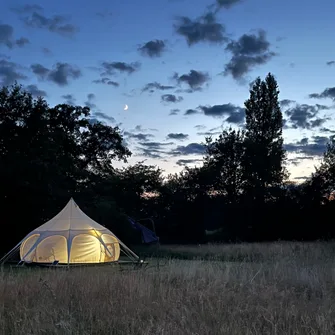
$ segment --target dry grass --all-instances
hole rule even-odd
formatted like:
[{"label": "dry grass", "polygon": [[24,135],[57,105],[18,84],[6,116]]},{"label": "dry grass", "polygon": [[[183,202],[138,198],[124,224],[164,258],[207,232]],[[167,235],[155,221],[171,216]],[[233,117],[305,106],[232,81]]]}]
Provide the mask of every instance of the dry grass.
[{"label": "dry grass", "polygon": [[334,269],[335,243],[277,243],[248,245],[189,247],[160,248],[159,254],[187,256],[189,260],[173,259],[162,260],[152,259],[150,268],[133,271],[119,271],[112,267],[73,269],[69,271],[57,270],[35,270],[3,271],[0,275],[0,332],[5,335],[16,334],[136,334],[140,335],[155,334],[181,335],[194,334],[209,335],[222,334],[334,334],[335,314],[334,310],[335,296]]}]

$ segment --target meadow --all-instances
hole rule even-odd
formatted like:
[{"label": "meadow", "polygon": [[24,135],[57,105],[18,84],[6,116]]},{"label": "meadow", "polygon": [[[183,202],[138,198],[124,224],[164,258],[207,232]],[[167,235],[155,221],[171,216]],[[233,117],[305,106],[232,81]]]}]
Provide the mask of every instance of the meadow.
[{"label": "meadow", "polygon": [[179,335],[196,334],[203,335],[228,334],[232,335],[271,334],[335,334],[335,242],[296,243],[284,242],[263,244],[210,245],[198,246],[163,246],[151,253],[148,267],[135,270],[131,268],[110,266],[78,268],[68,270],[56,269],[2,269],[0,276],[0,333],[5,335],[18,334],[114,334],[141,335],[158,334]]}]

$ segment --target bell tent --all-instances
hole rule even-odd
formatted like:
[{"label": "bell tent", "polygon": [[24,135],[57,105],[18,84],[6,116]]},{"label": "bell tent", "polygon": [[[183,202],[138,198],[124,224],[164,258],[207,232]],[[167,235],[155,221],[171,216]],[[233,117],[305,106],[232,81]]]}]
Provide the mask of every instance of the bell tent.
[{"label": "bell tent", "polygon": [[67,205],[53,218],[37,228],[30,233],[0,261],[3,262],[19,249],[21,263],[54,264],[63,264],[70,265],[106,263],[119,261],[121,251],[133,261],[139,261],[139,257],[133,252],[123,243],[109,230],[88,217],[71,198]]}]

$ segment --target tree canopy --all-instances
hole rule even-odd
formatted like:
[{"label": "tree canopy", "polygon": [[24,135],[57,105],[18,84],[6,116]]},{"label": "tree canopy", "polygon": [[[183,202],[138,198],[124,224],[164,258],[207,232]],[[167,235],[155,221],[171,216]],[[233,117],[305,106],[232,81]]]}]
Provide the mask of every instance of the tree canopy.
[{"label": "tree canopy", "polygon": [[[334,237],[334,229],[327,218],[334,206],[335,170],[335,138],[330,138],[321,163],[307,180],[299,185],[289,182],[282,134],[283,118],[279,103],[279,90],[275,77],[269,73],[264,81],[258,78],[252,84],[249,97],[245,103],[245,125],[241,128],[225,128],[217,138],[205,138],[205,152],[202,165],[195,167],[186,167],[179,173],[166,176],[160,168],[140,162],[120,168],[115,167],[115,161],[127,162],[132,153],[126,145],[120,129],[95,120],[91,116],[89,108],[64,104],[49,106],[44,98],[35,99],[19,85],[4,87],[0,90],[0,167],[1,185],[0,189],[2,224],[10,237],[3,242],[1,253],[6,251],[33,229],[55,215],[73,196],[86,213],[118,234],[135,243],[134,234],[126,218],[128,214],[136,219],[151,218],[156,222],[157,233],[163,243],[199,243],[211,240],[220,241],[288,239],[312,239]],[[217,231],[220,233],[207,235],[207,231]]]}]

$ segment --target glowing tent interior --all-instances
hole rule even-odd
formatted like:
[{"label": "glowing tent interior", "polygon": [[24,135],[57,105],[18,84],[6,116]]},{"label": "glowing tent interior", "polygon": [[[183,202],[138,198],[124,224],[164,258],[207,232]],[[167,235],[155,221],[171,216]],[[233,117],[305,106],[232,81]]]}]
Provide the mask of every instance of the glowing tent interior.
[{"label": "glowing tent interior", "polygon": [[64,264],[69,265],[107,263],[119,261],[121,251],[132,261],[139,262],[139,257],[132,251],[109,230],[88,217],[71,198],[67,205],[53,218],[29,233],[22,241],[0,260],[1,264],[9,259],[13,253],[19,251],[21,263],[54,264]]}]

